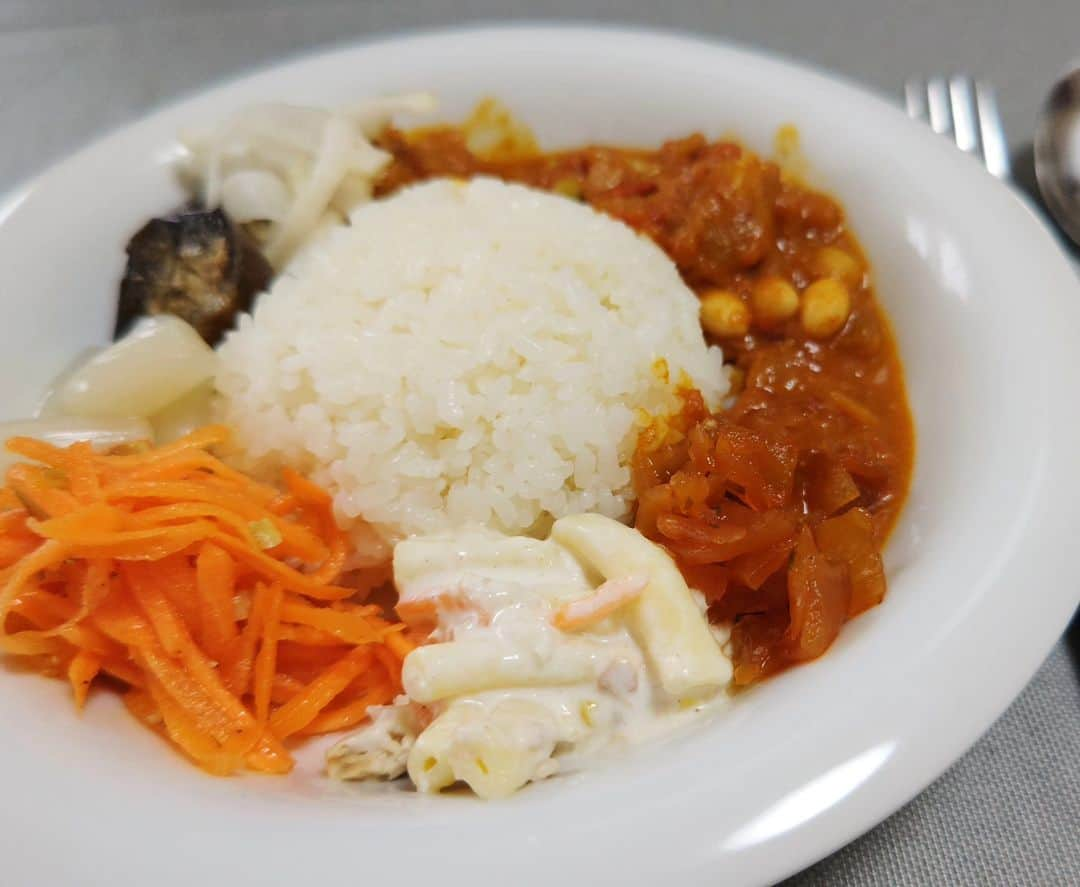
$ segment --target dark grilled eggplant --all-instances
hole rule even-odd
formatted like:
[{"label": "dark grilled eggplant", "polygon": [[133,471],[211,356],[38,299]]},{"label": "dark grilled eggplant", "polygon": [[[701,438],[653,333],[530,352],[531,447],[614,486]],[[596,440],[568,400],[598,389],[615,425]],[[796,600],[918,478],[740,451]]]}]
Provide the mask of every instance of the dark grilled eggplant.
[{"label": "dark grilled eggplant", "polygon": [[256,294],[265,289],[273,274],[271,267],[250,237],[233,223],[221,209],[206,211],[185,211],[169,217],[152,219],[132,237],[127,246],[128,262],[121,285],[114,336],[121,337],[137,318],[144,315],[172,314],[191,324],[208,344],[214,345],[233,324],[237,313],[248,310]]}]

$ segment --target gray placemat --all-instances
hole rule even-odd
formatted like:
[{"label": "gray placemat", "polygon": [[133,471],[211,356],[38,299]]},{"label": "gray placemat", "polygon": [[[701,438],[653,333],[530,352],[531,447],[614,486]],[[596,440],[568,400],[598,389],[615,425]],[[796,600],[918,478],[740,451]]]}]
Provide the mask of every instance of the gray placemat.
[{"label": "gray placemat", "polygon": [[827,859],[785,882],[785,887],[829,887],[853,885],[1080,885],[1080,724],[1080,623],[1072,628],[1073,657],[1064,642],[1057,645],[1032,682],[978,744],[922,794],[875,829]]},{"label": "gray placemat", "polygon": [[[382,32],[478,19],[561,16],[679,28],[753,44],[820,64],[892,95],[907,75],[966,70],[986,76],[997,85],[1005,123],[1014,144],[1027,141],[1044,90],[1066,61],[1080,53],[1080,1],[1042,0],[1036,4],[985,0],[912,0],[903,4],[865,0],[750,0],[704,3],[598,0],[537,3],[524,0],[436,0],[355,3],[290,0],[0,0],[0,113],[5,137],[0,145],[0,192],[101,132],[165,100],[243,70],[312,47]],[[1058,645],[1029,687],[974,749],[917,799],[861,839],[788,881],[787,885],[1080,885],[1080,671],[1063,643]]]}]

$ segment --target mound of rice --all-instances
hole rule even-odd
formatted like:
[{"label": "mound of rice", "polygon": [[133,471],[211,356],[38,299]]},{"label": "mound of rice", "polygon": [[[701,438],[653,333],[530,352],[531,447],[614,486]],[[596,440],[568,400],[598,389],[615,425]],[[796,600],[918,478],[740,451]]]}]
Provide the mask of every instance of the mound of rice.
[{"label": "mound of rice", "polygon": [[[235,428],[242,467],[261,473],[289,464],[332,490],[341,523],[360,529],[365,518],[389,540],[479,522],[508,533],[539,531],[554,517],[587,510],[625,518],[632,501],[628,463],[636,441],[638,408],[655,414],[675,409],[674,386],[684,372],[715,406],[728,387],[719,350],[707,348],[698,323],[698,301],[660,249],[619,222],[566,198],[488,179],[423,183],[355,210],[350,225],[332,229],[306,249],[220,347],[221,417]],[[670,383],[658,369],[658,360],[667,361]]]}]

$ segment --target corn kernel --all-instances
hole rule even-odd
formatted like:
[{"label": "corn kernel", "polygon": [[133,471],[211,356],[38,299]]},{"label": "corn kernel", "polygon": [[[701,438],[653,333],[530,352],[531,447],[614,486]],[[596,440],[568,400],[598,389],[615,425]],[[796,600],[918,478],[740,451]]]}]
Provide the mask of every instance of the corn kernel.
[{"label": "corn kernel", "polygon": [[851,254],[840,248],[828,246],[820,249],[814,257],[812,264],[812,270],[817,278],[832,278],[840,281],[851,287],[855,287],[860,283],[863,273],[861,265]]},{"label": "corn kernel", "polygon": [[842,282],[829,278],[813,282],[803,293],[801,316],[802,325],[807,334],[813,338],[822,339],[832,336],[843,328],[850,314],[852,305],[849,290]]},{"label": "corn kernel", "polygon": [[799,310],[799,297],[791,283],[779,277],[765,277],[755,283],[751,296],[751,303],[755,322],[764,327],[775,326],[793,317]]},{"label": "corn kernel", "polygon": [[737,294],[726,290],[712,290],[703,295],[700,306],[702,327],[711,335],[718,338],[730,338],[743,336],[748,332],[751,318],[750,310]]}]

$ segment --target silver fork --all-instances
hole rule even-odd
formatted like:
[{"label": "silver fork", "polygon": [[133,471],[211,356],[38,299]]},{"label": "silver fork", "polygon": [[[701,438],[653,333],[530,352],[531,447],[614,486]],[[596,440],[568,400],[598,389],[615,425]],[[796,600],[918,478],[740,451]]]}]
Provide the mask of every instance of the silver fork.
[{"label": "silver fork", "polygon": [[967,75],[956,75],[949,77],[911,78],[906,81],[904,87],[906,110],[911,118],[928,123],[934,132],[952,138],[959,149],[977,157],[991,174],[1000,179],[1009,179],[1011,171],[1007,143],[993,88],[987,81],[973,79]]}]

